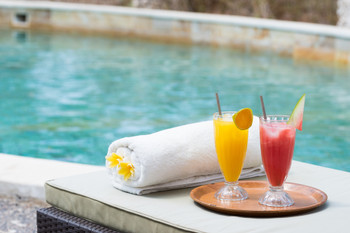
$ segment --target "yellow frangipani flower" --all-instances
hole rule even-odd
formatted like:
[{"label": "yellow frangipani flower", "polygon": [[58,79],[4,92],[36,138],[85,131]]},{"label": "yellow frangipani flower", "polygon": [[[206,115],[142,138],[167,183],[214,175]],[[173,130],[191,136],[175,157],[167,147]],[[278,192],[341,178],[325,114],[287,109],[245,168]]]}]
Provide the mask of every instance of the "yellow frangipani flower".
[{"label": "yellow frangipani flower", "polygon": [[119,175],[123,175],[124,176],[124,180],[128,180],[132,174],[133,175],[134,175],[135,169],[132,163],[130,162],[120,162],[119,167],[120,165],[120,170],[118,172]]},{"label": "yellow frangipani flower", "polygon": [[109,168],[112,168],[118,166],[121,160],[122,162],[123,158],[123,157],[116,154],[117,153],[113,153],[109,156],[107,156],[105,157],[108,162],[109,160]]}]

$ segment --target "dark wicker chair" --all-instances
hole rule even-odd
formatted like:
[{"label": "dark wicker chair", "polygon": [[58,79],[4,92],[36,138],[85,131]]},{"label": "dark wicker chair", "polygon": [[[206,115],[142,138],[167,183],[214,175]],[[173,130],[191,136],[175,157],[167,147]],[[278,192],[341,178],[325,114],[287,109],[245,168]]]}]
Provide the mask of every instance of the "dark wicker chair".
[{"label": "dark wicker chair", "polygon": [[88,232],[95,233],[121,233],[120,231],[116,231],[105,227],[82,218],[72,215],[53,207],[48,207],[50,208],[45,208],[37,210],[37,233],[53,233],[57,232],[82,233]]}]

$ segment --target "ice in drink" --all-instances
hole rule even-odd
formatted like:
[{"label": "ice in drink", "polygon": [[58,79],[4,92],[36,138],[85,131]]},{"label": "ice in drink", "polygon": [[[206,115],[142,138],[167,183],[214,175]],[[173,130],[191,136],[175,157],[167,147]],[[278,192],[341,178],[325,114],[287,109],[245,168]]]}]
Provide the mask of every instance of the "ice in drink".
[{"label": "ice in drink", "polygon": [[259,203],[264,205],[276,207],[284,207],[293,205],[294,203],[293,199],[285,192],[283,187],[291,165],[293,155],[296,131],[294,126],[288,124],[289,117],[281,115],[272,115],[265,118],[260,116],[260,143],[263,165],[269,182],[270,188],[259,200]]},{"label": "ice in drink", "polygon": [[286,122],[267,122],[260,125],[260,140],[262,159],[263,163],[269,182],[271,186],[282,186],[288,174],[291,164],[293,155],[295,139],[295,135],[296,131],[294,127],[286,124]]}]

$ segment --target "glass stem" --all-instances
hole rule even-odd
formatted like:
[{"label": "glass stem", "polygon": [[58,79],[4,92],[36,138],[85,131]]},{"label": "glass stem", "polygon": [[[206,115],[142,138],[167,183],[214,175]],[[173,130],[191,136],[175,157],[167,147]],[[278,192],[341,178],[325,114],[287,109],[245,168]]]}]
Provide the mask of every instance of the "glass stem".
[{"label": "glass stem", "polygon": [[270,191],[275,192],[283,192],[284,190],[284,186],[283,185],[281,186],[272,186],[268,187],[270,188]]},{"label": "glass stem", "polygon": [[230,182],[225,181],[225,185],[228,186],[238,186],[238,181]]}]

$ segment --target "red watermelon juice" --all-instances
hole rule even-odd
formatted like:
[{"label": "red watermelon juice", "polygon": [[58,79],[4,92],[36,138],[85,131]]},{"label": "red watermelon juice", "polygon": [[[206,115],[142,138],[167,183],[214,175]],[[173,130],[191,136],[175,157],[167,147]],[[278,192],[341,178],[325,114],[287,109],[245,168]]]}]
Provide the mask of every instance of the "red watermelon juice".
[{"label": "red watermelon juice", "polygon": [[284,182],[287,177],[291,164],[293,155],[295,140],[295,135],[296,131],[294,126],[287,125],[286,121],[280,121],[277,119],[260,119],[260,142],[262,158],[263,163],[268,180],[271,186],[277,187],[282,186]]}]

